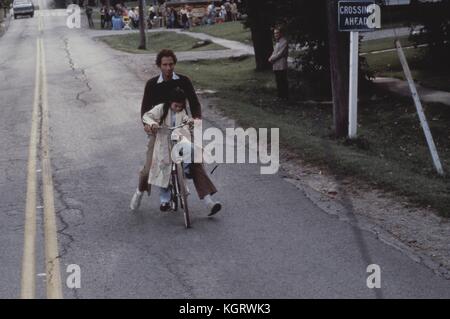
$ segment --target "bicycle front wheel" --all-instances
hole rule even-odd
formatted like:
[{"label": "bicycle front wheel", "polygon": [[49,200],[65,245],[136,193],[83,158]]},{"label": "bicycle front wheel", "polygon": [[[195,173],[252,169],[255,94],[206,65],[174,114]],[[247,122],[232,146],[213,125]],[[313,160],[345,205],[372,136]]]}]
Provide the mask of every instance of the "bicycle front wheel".
[{"label": "bicycle front wheel", "polygon": [[172,173],[171,180],[170,188],[171,192],[171,207],[174,212],[176,212],[178,208],[178,194],[180,193],[178,183],[176,176],[176,174]]},{"label": "bicycle front wheel", "polygon": [[191,225],[190,217],[189,213],[187,197],[188,197],[186,182],[184,175],[184,170],[181,164],[179,162],[177,165],[176,163],[177,175],[177,180],[179,188],[180,194],[180,200],[181,206],[184,212],[185,225],[187,229],[191,227]]}]

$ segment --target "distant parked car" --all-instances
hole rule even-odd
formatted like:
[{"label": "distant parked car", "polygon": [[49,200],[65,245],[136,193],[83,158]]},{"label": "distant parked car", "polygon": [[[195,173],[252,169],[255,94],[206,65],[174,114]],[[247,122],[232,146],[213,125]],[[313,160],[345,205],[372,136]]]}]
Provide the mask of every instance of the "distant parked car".
[{"label": "distant parked car", "polygon": [[35,10],[33,2],[30,0],[15,0],[13,3],[13,11],[14,17],[16,20],[19,15],[28,15],[31,17],[35,16],[34,15],[34,10]]}]

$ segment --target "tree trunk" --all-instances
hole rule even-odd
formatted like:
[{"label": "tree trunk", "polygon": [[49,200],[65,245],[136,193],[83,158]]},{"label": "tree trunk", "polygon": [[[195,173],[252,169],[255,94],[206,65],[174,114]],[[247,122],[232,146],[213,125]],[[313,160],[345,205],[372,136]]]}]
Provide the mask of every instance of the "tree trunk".
[{"label": "tree trunk", "polygon": [[271,29],[262,25],[258,28],[251,28],[252,37],[255,53],[256,66],[256,70],[259,71],[270,70],[272,66],[268,60],[271,55],[273,51],[273,46],[271,34]]},{"label": "tree trunk", "polygon": [[267,16],[268,12],[270,12],[267,7],[266,1],[256,0],[247,0],[247,9],[253,44],[255,52],[256,68],[257,71],[271,70],[271,65],[268,60],[273,51],[272,34],[270,20]]},{"label": "tree trunk", "polygon": [[328,0],[327,8],[328,20],[329,45],[330,59],[330,68],[333,102],[333,113],[335,134],[336,138],[346,137],[348,135],[349,85],[349,36],[348,32],[338,32],[338,0]]},{"label": "tree trunk", "polygon": [[139,19],[140,39],[140,44],[138,48],[138,49],[145,50],[147,49],[146,44],[145,27],[145,23],[146,23],[145,19],[144,10],[145,4],[145,0],[139,0]]}]

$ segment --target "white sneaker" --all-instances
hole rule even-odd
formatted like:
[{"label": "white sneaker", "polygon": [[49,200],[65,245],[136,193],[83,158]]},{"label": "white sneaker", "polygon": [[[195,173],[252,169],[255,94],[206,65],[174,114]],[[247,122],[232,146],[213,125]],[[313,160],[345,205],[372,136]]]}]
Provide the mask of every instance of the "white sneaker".
[{"label": "white sneaker", "polygon": [[212,216],[218,213],[222,208],[222,206],[220,202],[213,202],[215,203],[208,204],[208,209],[210,210],[210,214],[209,212],[208,216]]},{"label": "white sneaker", "polygon": [[136,191],[133,196],[131,201],[130,206],[131,210],[137,210],[140,206],[144,193],[145,192],[142,192]]}]

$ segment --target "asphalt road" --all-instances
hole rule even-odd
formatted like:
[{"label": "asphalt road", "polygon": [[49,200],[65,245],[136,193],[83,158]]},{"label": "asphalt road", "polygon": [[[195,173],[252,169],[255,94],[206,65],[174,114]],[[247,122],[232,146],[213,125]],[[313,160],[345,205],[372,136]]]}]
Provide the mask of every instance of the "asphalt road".
[{"label": "asphalt road", "polygon": [[[46,83],[48,100],[40,104],[37,165],[36,240],[32,256],[36,263],[33,275],[36,281],[34,291],[37,298],[46,298],[45,248],[50,240],[43,237],[48,221],[43,219],[44,206],[48,207],[43,198],[45,176],[42,170],[45,157],[49,155],[51,162],[51,177],[57,229],[59,271],[50,277],[61,277],[61,290],[63,298],[408,298],[450,298],[450,283],[390,245],[380,241],[372,234],[358,229],[323,212],[280,175],[260,175],[258,164],[223,164],[213,175],[224,210],[214,218],[207,218],[207,212],[194,193],[191,197],[193,229],[184,230],[182,214],[159,213],[157,196],[146,197],[139,212],[131,213],[128,207],[131,196],[136,187],[137,174],[144,159],[146,138],[139,120],[139,109],[145,82],[138,78],[130,67],[119,62],[115,52],[91,39],[84,30],[67,29],[64,17],[46,16],[39,32],[38,17],[13,20],[8,32],[0,40],[0,215],[0,298],[18,298],[26,282],[21,282],[24,250],[25,216],[29,178],[28,171],[31,127],[35,93],[37,57],[41,56],[41,71],[47,76],[39,78]],[[366,267],[375,263],[381,267],[381,289],[368,289]],[[67,265],[77,264],[81,271],[81,289],[71,289],[66,285]],[[49,154],[44,153],[46,128],[45,113],[42,108],[46,103],[48,107],[48,124]],[[217,120],[207,114],[204,126],[214,126]],[[37,39],[42,39],[44,56],[38,52]]]}]

